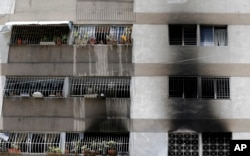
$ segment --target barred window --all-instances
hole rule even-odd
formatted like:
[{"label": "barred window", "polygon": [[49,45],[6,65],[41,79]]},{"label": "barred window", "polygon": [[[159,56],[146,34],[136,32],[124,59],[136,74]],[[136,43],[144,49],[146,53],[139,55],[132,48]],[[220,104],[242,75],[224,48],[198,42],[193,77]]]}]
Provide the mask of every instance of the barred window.
[{"label": "barred window", "polygon": [[65,24],[66,25],[14,25],[12,29],[11,38],[10,44],[12,45],[19,44],[17,45],[30,44],[40,44],[40,42],[51,42],[54,46],[56,43],[56,41],[60,39],[61,40],[61,44],[67,44],[67,41],[69,33],[69,26]]},{"label": "barred window", "polygon": [[168,152],[168,156],[199,156],[199,137],[197,133],[169,133],[169,139]]},{"label": "barred window", "polygon": [[5,91],[4,90],[5,96],[14,96],[31,97],[29,96],[38,97],[61,97],[62,95],[63,90],[64,78],[60,77],[20,77],[11,76],[6,78]]},{"label": "barred window", "polygon": [[[175,97],[176,98],[195,98],[214,99],[229,99],[230,97],[230,83],[229,78],[223,77],[188,77],[174,76],[170,76],[169,79],[169,97],[171,98]],[[200,82],[201,80],[201,83],[197,83]]]},{"label": "barred window", "polygon": [[230,141],[232,138],[232,133],[227,132],[221,133],[223,132],[219,133],[212,132],[210,133],[202,133],[202,144],[203,156],[229,156],[230,154]]},{"label": "barred window", "polygon": [[122,134],[100,133],[66,133],[65,152],[66,153],[83,153],[87,155],[91,155],[91,151],[100,154],[108,154],[109,149],[113,149],[115,150],[117,154],[121,154],[128,155],[129,149],[129,134],[127,133]]},{"label": "barred window", "polygon": [[195,25],[169,25],[169,40],[170,45],[197,45],[197,26]]},{"label": "barred window", "polygon": [[90,26],[85,26],[77,25],[79,26],[75,26],[73,30],[72,36],[74,44],[78,45],[91,44],[132,44],[132,36],[131,38],[132,30],[132,26],[128,25],[126,26],[121,25],[119,26],[104,26],[106,25],[100,26],[94,26],[88,25]]},{"label": "barred window", "polygon": [[83,96],[87,98],[107,97],[120,98],[129,98],[130,96],[130,77],[75,77],[71,79],[71,95],[74,96]]},{"label": "barred window", "polygon": [[196,98],[198,97],[197,88],[197,77],[184,77],[172,76],[170,77],[169,78],[169,97],[186,98]]},{"label": "barred window", "polygon": [[230,87],[229,78],[202,78],[202,98],[222,99],[229,99],[230,97]]}]

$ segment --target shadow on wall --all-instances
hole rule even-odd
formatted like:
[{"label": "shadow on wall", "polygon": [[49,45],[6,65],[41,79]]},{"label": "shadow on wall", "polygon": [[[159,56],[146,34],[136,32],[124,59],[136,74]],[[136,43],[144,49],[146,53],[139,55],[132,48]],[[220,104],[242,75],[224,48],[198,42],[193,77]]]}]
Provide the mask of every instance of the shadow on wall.
[{"label": "shadow on wall", "polygon": [[[212,108],[211,104],[215,102],[214,100],[206,100],[202,101],[197,99],[197,95],[198,91],[197,91],[196,95],[192,95],[192,89],[194,86],[190,80],[189,83],[183,88],[187,87],[187,90],[184,89],[184,95],[186,91],[186,96],[190,97],[194,96],[194,98],[174,98],[170,99],[171,103],[171,110],[172,114],[170,124],[170,132],[181,130],[187,130],[199,132],[209,132],[213,131],[222,132],[228,131],[225,123],[221,122],[213,112],[214,112],[216,108]],[[171,73],[175,73],[175,76],[193,76],[195,77],[200,75],[200,72],[197,63],[193,63],[190,61],[184,61],[175,65],[181,65],[182,68],[177,67],[173,66]],[[188,51],[188,56],[186,56],[186,59],[191,58],[197,58],[198,51],[193,48],[192,47],[192,51]],[[183,53],[178,53],[183,56],[176,55],[172,60],[180,60],[180,58],[184,58],[183,55],[185,55],[185,50],[183,50]]]}]

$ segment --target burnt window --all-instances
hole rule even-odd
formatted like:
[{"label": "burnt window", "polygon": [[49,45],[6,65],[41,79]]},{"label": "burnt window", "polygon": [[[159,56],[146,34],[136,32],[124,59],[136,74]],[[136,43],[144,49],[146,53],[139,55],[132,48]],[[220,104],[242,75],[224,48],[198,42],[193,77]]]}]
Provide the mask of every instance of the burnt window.
[{"label": "burnt window", "polygon": [[17,25],[13,26],[11,35],[11,39],[10,44],[13,45],[18,44],[16,45],[31,44],[48,44],[52,45],[59,44],[59,40],[60,42],[60,44],[67,44],[68,40],[69,30],[69,26],[65,24],[66,25]]},{"label": "burnt window", "polygon": [[232,138],[232,133],[228,132],[208,132],[206,133],[202,133],[202,146],[203,156],[229,156],[230,154],[230,141]]},{"label": "burnt window", "polygon": [[227,27],[225,26],[200,26],[200,45],[203,46],[227,46]]},{"label": "burnt window", "polygon": [[186,77],[172,76],[170,77],[169,78],[169,97],[184,98],[196,98],[198,97],[197,88],[197,77]]},{"label": "burnt window", "polygon": [[216,77],[218,78],[203,78],[201,79],[202,89],[202,98],[215,99],[229,99],[230,97],[230,87],[229,78],[222,78]]},{"label": "burnt window", "polygon": [[195,25],[169,25],[169,44],[172,45],[197,45],[197,26]]},{"label": "burnt window", "polygon": [[169,138],[168,145],[168,156],[199,156],[199,135],[196,133],[169,133],[168,138]]},{"label": "burnt window", "polygon": [[129,98],[130,96],[130,77],[75,77],[71,79],[71,95],[74,96],[83,96],[87,98],[107,97],[112,98]]},{"label": "burnt window", "polygon": [[16,76],[18,77],[12,76],[6,78],[5,91],[5,96],[14,96],[31,97],[29,96],[38,97],[61,97],[62,95],[64,82],[64,78],[60,77],[22,77]]}]

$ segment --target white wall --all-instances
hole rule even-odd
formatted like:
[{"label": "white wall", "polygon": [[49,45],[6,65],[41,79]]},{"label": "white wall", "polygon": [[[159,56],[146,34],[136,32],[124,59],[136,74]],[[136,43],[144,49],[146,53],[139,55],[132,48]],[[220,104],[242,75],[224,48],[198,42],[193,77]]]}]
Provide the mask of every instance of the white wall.
[{"label": "white wall", "polygon": [[1,0],[0,5],[0,14],[13,14],[14,13],[15,5],[15,0]]},{"label": "white wall", "polygon": [[[250,1],[248,0],[145,0],[135,0],[135,9],[134,7],[135,12],[156,12],[154,13],[168,12],[175,13],[173,12],[179,13],[179,12],[200,13],[249,13],[250,11]],[[182,2],[180,3],[171,3],[175,1],[176,2]]]},{"label": "white wall", "polygon": [[135,24],[133,28],[133,36],[134,40],[133,51],[133,63],[166,63],[170,64],[177,63],[250,63],[250,55],[249,51],[250,47],[250,25],[228,25],[228,46],[224,46],[219,47],[215,46],[169,46],[168,29],[168,25],[139,25]]},{"label": "white wall", "polygon": [[250,104],[249,106],[250,96],[249,97],[250,90],[250,78],[246,77],[230,77],[230,83],[231,99],[222,100],[218,100],[192,99],[186,99],[186,100],[175,98],[169,98],[168,91],[168,77],[161,76],[163,77],[153,76],[155,77],[132,77],[132,92],[131,115],[131,119],[172,119],[181,117],[186,116],[186,119],[241,119],[250,118],[250,112],[245,110],[250,110]]}]

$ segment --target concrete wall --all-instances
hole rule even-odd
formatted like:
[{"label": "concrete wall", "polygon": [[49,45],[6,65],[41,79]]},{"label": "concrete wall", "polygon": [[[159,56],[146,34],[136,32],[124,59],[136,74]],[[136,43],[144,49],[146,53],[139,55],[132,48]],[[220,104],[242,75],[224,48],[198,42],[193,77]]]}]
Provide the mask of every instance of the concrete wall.
[{"label": "concrete wall", "polygon": [[135,6],[134,8],[135,12],[172,12],[170,13],[177,12],[184,12],[193,13],[191,12],[200,13],[249,13],[250,2],[247,0],[239,0],[235,1],[229,0],[219,0],[221,1],[213,0],[208,0],[210,1],[204,0],[150,0],[146,1],[142,0],[135,0]]},{"label": "concrete wall", "polygon": [[230,63],[228,64],[237,63],[250,63],[249,59],[250,55],[248,51],[249,51],[250,45],[248,44],[250,41],[249,37],[250,33],[250,26],[246,25],[228,25],[228,46],[223,46],[219,47],[213,46],[173,46],[169,45],[168,30],[168,25],[137,25],[137,24],[133,26],[133,36],[134,40],[133,55],[133,63],[166,63],[170,64],[183,63],[191,64],[202,63]]}]

